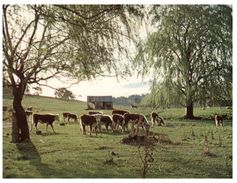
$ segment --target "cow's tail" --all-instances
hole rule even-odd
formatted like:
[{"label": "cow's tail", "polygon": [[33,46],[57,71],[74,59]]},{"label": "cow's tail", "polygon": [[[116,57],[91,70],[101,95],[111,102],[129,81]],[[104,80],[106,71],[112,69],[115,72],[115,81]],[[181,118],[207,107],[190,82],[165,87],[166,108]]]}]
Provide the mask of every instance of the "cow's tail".
[{"label": "cow's tail", "polygon": [[83,127],[81,117],[79,120],[80,126],[80,130],[83,131]]}]

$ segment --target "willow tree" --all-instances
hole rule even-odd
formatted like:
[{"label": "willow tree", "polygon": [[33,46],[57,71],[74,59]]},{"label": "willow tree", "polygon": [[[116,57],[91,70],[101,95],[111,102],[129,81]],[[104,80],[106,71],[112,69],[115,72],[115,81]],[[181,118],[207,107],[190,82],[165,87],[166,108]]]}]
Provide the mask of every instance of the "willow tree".
[{"label": "willow tree", "polygon": [[[200,97],[200,90],[205,86],[206,93],[215,90],[219,90],[219,86],[224,91],[232,89],[221,84],[227,82],[232,83],[232,27],[232,7],[223,5],[169,5],[167,6],[155,6],[151,9],[150,14],[153,25],[153,32],[148,35],[147,41],[138,43],[139,52],[136,57],[135,63],[142,74],[145,75],[153,70],[154,74],[161,84],[165,81],[169,80],[177,91],[180,92],[185,100],[186,112],[186,117],[190,119],[194,117],[193,110],[193,105]],[[216,95],[215,91],[212,95]]]},{"label": "willow tree", "polygon": [[99,5],[3,5],[3,66],[4,80],[11,85],[13,96],[13,107],[16,113],[16,118],[19,135],[18,141],[23,141],[30,138],[25,112],[22,103],[23,98],[27,85],[34,84],[43,85],[49,78],[62,77],[72,78],[78,81],[86,79],[90,79],[105,73],[126,73],[127,70],[120,64],[118,68],[119,56],[127,53],[124,47],[124,41],[131,40],[132,34],[132,26],[131,21],[141,13],[141,6]]}]

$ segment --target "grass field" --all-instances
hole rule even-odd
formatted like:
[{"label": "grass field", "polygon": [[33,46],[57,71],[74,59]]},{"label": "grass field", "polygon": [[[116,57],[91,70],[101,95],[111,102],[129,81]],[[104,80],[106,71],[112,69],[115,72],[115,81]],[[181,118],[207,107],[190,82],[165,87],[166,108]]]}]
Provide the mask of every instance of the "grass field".
[{"label": "grass field", "polygon": [[[100,133],[96,136],[82,135],[80,128],[78,123],[71,123],[61,127],[57,121],[54,125],[56,134],[45,132],[45,125],[39,124],[39,129],[44,133],[41,135],[35,135],[35,128],[31,133],[31,143],[11,143],[11,133],[10,128],[3,128],[3,177],[6,178],[141,178],[142,163],[138,151],[138,147],[121,143],[122,138],[128,135],[127,134],[107,132]],[[146,177],[151,178],[232,178],[232,120],[225,120],[224,127],[214,127],[214,121],[210,120],[183,120],[184,109],[171,109],[161,110],[157,109],[161,116],[165,119],[166,125],[162,127],[151,127],[151,131],[158,133],[162,133],[167,134],[172,143],[170,144],[156,144],[153,156],[154,160],[151,164],[151,166],[147,173]],[[33,106],[34,111],[57,113],[61,115],[63,111],[68,111],[76,113],[79,115],[85,112],[86,104],[82,102],[74,101],[65,101],[41,97],[34,97],[26,96],[23,103],[24,107]],[[226,109],[217,107],[204,110],[195,108],[194,113],[197,116],[202,116],[207,118],[214,113],[225,114],[230,112]],[[115,106],[134,112],[138,112],[146,115],[150,121],[149,113],[153,110],[149,108],[142,108],[134,109]],[[211,156],[203,155],[204,150],[207,146]],[[8,99],[3,100],[4,105],[10,105],[12,101]],[[208,144],[204,145],[204,137],[207,136]],[[106,110],[105,113],[111,114],[111,110]]]}]

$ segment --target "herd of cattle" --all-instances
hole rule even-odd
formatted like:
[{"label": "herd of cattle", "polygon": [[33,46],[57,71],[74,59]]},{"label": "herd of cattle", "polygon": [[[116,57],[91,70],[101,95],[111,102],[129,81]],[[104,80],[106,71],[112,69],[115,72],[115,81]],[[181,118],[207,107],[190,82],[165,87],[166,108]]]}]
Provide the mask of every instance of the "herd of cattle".
[{"label": "herd of cattle", "polygon": [[[101,126],[104,125],[107,132],[110,127],[111,131],[118,130],[121,126],[122,132],[128,131],[129,126],[131,127],[131,131],[138,133],[140,127],[148,134],[150,126],[147,118],[143,114],[131,113],[129,111],[121,110],[112,110],[112,116],[96,111],[90,111],[86,114],[82,114],[79,118],[75,113],[65,112],[61,115],[63,115],[64,122],[68,122],[72,121],[76,122],[80,121],[81,131],[82,129],[83,134],[86,134],[86,126],[89,126],[90,132],[90,136],[94,131],[97,136],[97,132],[101,131]],[[26,114],[28,121],[32,120],[30,129],[32,130],[33,124],[38,132],[37,126],[39,122],[46,124],[46,132],[49,124],[54,132],[53,123],[55,121],[59,121],[59,115],[51,114],[43,114],[33,113],[32,107],[28,107],[26,110]],[[153,126],[158,125],[160,126],[165,124],[163,119],[155,112],[151,112],[151,122]],[[223,126],[223,117],[219,115],[214,115],[215,125],[218,126]],[[3,106],[3,111],[7,111],[7,107]],[[32,119],[30,120],[30,116]]]},{"label": "herd of cattle", "polygon": [[[69,112],[65,112],[62,114],[64,121],[64,122],[68,122],[72,121],[77,122],[80,120],[80,124],[83,134],[86,134],[86,126],[89,126],[90,132],[89,130],[90,136],[94,131],[97,136],[97,132],[100,132],[101,130],[102,125],[104,125],[106,129],[107,132],[109,129],[113,131],[118,129],[121,128],[122,132],[128,131],[129,130],[129,126],[131,126],[131,131],[136,131],[134,132],[138,133],[140,127],[141,128],[147,133],[149,132],[150,125],[147,119],[144,115],[141,114],[131,113],[127,111],[123,110],[113,110],[112,112],[112,116],[95,111],[90,111],[86,114],[83,114],[79,117],[75,114]],[[49,114],[32,114],[33,116],[31,128],[32,131],[32,126],[33,124],[38,132],[37,126],[38,122],[45,123],[46,123],[46,131],[47,129],[49,124],[51,126],[53,131],[55,132],[53,126],[53,122],[57,120],[59,120],[59,115]],[[152,112],[151,116],[153,125],[164,125],[164,122],[162,118],[158,116],[158,114],[154,112]]]}]

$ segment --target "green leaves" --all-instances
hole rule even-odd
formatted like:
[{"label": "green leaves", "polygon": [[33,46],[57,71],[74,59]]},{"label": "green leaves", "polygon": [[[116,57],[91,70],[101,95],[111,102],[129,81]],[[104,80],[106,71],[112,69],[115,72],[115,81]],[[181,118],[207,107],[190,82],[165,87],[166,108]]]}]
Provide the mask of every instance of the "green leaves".
[{"label": "green leaves", "polygon": [[[230,70],[224,69],[219,71],[219,68],[232,68],[232,11],[231,7],[224,5],[164,5],[162,6],[153,6],[150,11],[153,25],[153,32],[149,34],[146,42],[142,44],[138,44],[138,53],[134,61],[136,65],[142,64],[143,68],[138,66],[137,68],[143,75],[160,70],[162,74],[156,74],[156,79],[162,80],[159,83],[159,94],[163,89],[167,92],[160,95],[168,102],[170,97],[166,94],[174,90],[181,91],[184,97],[189,96],[189,101],[195,101],[201,99],[198,95],[201,84],[207,85],[209,80],[214,80],[215,85],[211,84],[207,87],[205,87],[207,93],[212,87],[223,86],[221,81],[230,82],[232,77]],[[165,83],[169,79],[170,84],[177,87],[167,88]],[[230,90],[230,87],[224,87],[224,90]],[[141,49],[141,45],[145,46]],[[172,95],[179,96],[173,93]]]}]

